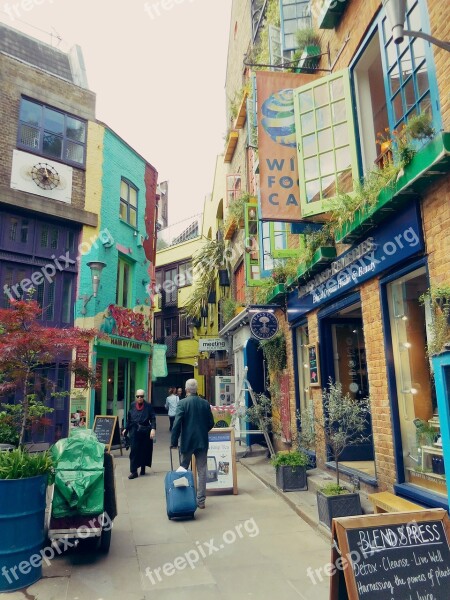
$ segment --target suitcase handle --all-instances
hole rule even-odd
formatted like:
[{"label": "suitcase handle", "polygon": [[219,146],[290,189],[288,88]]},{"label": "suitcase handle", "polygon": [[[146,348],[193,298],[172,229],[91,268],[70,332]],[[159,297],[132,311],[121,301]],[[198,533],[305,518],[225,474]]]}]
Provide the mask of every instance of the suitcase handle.
[{"label": "suitcase handle", "polygon": [[173,465],[173,459],[172,450],[178,450],[179,463],[181,463],[181,458],[180,451],[179,447],[173,448],[175,447],[170,447],[169,452],[170,450],[170,457],[171,467],[171,471],[173,471],[174,470]]}]

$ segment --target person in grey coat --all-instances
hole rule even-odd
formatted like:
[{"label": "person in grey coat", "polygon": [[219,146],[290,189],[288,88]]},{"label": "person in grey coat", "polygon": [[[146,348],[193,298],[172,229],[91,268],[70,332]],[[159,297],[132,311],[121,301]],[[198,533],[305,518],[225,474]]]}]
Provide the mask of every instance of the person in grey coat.
[{"label": "person in grey coat", "polygon": [[186,398],[179,400],[171,435],[171,448],[178,447],[178,441],[181,435],[180,451],[181,455],[180,464],[187,470],[193,454],[195,456],[198,477],[197,494],[197,504],[200,509],[205,508],[207,463],[207,456],[209,444],[208,431],[214,427],[214,420],[210,406],[207,400],[201,398],[197,395],[198,385],[196,379],[188,379],[185,385]]}]

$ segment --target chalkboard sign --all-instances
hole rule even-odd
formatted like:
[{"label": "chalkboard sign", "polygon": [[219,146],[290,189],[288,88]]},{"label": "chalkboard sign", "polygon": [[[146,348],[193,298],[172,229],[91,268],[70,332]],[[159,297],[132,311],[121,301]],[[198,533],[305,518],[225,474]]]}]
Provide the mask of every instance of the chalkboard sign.
[{"label": "chalkboard sign", "polygon": [[311,387],[320,387],[320,368],[319,364],[318,343],[307,345],[307,369],[308,385]]},{"label": "chalkboard sign", "polygon": [[432,509],[414,512],[389,513],[334,519],[333,524],[333,537],[337,543],[334,547],[332,561],[333,565],[330,600],[448,600],[450,596],[450,524],[446,510],[440,509]]},{"label": "chalkboard sign", "polygon": [[120,433],[117,416],[97,415],[94,421],[93,430],[97,437],[98,441],[106,445],[107,452],[110,452],[113,441],[119,445],[122,453],[122,449],[120,437]]}]

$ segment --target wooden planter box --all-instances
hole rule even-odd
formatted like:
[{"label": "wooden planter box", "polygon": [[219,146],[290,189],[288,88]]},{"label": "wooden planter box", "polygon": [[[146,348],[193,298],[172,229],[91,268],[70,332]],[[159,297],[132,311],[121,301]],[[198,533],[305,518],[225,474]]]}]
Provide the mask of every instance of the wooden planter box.
[{"label": "wooden planter box", "polygon": [[358,493],[354,493],[332,496],[328,496],[317,490],[317,501],[319,517],[319,521],[331,530],[332,519],[334,518],[357,515],[361,515],[362,511],[360,497]]},{"label": "wooden planter box", "polygon": [[276,467],[276,486],[283,491],[302,491],[308,489],[307,482],[306,467],[284,465]]}]

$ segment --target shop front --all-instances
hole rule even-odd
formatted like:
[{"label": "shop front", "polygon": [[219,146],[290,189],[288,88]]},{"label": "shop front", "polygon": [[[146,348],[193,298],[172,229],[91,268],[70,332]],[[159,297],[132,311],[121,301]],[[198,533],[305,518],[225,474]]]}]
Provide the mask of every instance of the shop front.
[{"label": "shop front", "polygon": [[[429,361],[426,353],[428,316],[421,297],[430,288],[419,207],[413,204],[369,232],[367,237],[336,258],[312,278],[300,280],[299,288],[288,296],[288,317],[293,333],[298,409],[302,412],[311,404],[320,402],[321,390],[330,379],[341,382],[343,391],[356,399],[369,397],[371,401],[371,416],[365,432],[365,442],[349,447],[341,458],[344,472],[370,485],[395,488],[398,494],[428,506],[448,507],[438,406]],[[318,366],[312,381],[308,351],[314,343],[318,343]],[[334,467],[324,455],[327,466]]]}]

